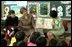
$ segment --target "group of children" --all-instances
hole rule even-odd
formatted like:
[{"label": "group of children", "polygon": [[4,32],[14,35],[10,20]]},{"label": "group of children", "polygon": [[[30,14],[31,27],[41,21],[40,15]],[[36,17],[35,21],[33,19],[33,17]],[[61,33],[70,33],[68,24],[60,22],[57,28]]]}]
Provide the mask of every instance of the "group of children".
[{"label": "group of children", "polygon": [[71,40],[66,38],[65,36],[65,39],[59,42],[59,39],[56,38],[58,37],[64,33],[65,31],[65,30],[62,24],[62,19],[60,19],[57,15],[57,11],[51,11],[50,14],[50,18],[54,20],[54,23],[53,21],[52,25],[54,29],[46,32],[42,32],[44,33],[44,36],[42,36],[39,32],[35,32],[34,28],[35,26],[34,22],[35,22],[32,16],[32,15],[27,13],[27,9],[23,7],[22,7],[20,11],[23,15],[20,20],[17,19],[19,18],[15,16],[15,13],[12,9],[9,13],[9,16],[7,18],[5,22],[5,29],[2,30],[3,33],[1,35],[1,46],[71,46]]}]

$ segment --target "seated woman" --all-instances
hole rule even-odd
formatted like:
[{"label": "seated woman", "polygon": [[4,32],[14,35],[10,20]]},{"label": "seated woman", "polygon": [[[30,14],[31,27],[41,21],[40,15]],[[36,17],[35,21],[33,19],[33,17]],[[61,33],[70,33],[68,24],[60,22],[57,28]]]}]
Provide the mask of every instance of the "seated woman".
[{"label": "seated woman", "polygon": [[20,10],[23,15],[20,19],[19,23],[18,24],[19,29],[23,31],[26,35],[27,36],[29,36],[34,30],[34,19],[32,15],[30,14],[28,14],[28,12],[26,8],[24,7],[23,6]]},{"label": "seated woman", "polygon": [[55,12],[54,10],[50,12],[50,18],[54,19],[53,20],[52,27],[53,25],[53,30],[50,30],[50,32],[51,32],[57,37],[61,35],[65,32],[62,22],[63,22],[61,18],[57,16],[59,15],[58,14],[56,10]]}]

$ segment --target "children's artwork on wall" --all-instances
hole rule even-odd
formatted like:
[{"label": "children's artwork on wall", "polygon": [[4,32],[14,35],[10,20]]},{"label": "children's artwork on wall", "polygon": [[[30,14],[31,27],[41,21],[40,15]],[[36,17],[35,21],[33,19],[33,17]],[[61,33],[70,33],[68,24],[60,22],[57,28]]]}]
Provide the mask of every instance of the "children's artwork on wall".
[{"label": "children's artwork on wall", "polygon": [[66,5],[66,16],[71,16],[71,5]]},{"label": "children's artwork on wall", "polygon": [[43,15],[47,15],[47,9],[48,11],[47,4],[45,4],[41,3],[40,6],[40,14]]},{"label": "children's artwork on wall", "polygon": [[33,15],[33,17],[37,17],[38,15],[38,6],[39,2],[28,2],[28,13]]},{"label": "children's artwork on wall", "polygon": [[51,2],[40,2],[40,3],[39,7],[40,5],[39,12],[39,16],[44,17],[48,17],[50,10],[50,4],[49,3]]},{"label": "children's artwork on wall", "polygon": [[8,5],[4,5],[4,9],[3,7],[4,11],[3,10],[4,14],[2,17],[2,20],[6,20],[6,19],[8,15],[9,9],[10,11],[10,6]]},{"label": "children's artwork on wall", "polygon": [[35,16],[37,14],[37,10],[36,7],[38,6],[34,5],[30,5],[30,13],[33,13]]},{"label": "children's artwork on wall", "polygon": [[3,16],[7,16],[10,9],[9,5],[4,5],[4,13],[5,15]]}]

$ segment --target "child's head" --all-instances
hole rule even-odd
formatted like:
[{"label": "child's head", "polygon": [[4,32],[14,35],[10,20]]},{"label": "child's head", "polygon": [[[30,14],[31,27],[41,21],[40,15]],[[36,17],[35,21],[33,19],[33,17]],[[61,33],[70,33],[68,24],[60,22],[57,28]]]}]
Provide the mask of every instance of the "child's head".
[{"label": "child's head", "polygon": [[64,36],[64,41],[68,46],[71,39],[71,34],[69,33],[65,33],[63,34]]},{"label": "child's head", "polygon": [[37,46],[45,46],[47,42],[48,41],[44,38],[46,37],[41,37],[41,36],[37,38],[36,42]]},{"label": "child's head", "polygon": [[10,9],[9,14],[11,17],[15,16],[15,11],[14,10],[11,10]]},{"label": "child's head", "polygon": [[25,36],[25,33],[21,31],[18,31],[15,35],[16,40],[19,41],[23,40]]},{"label": "child's head", "polygon": [[71,39],[72,38],[68,36],[66,37],[65,38],[65,42],[69,43]]},{"label": "child's head", "polygon": [[17,44],[17,46],[26,46],[26,45],[24,41],[19,41]]},{"label": "child's head", "polygon": [[38,32],[34,32],[31,37],[30,40],[30,42],[35,43],[36,39],[40,36],[40,33]]}]

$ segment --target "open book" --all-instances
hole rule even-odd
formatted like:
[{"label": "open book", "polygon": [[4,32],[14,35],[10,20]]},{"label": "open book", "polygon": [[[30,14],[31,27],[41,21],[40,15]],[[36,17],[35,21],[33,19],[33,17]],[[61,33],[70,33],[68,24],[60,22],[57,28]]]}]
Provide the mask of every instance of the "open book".
[{"label": "open book", "polygon": [[34,28],[43,28],[43,19],[41,18],[37,18],[36,23],[36,27]]},{"label": "open book", "polygon": [[53,29],[52,22],[53,24],[53,19],[49,18],[45,19],[44,18],[44,23],[43,28],[46,29]]},{"label": "open book", "polygon": [[53,19],[49,18],[41,19],[43,18],[37,18],[36,23],[36,28],[40,28],[47,29],[53,29],[52,23],[53,21]]}]

